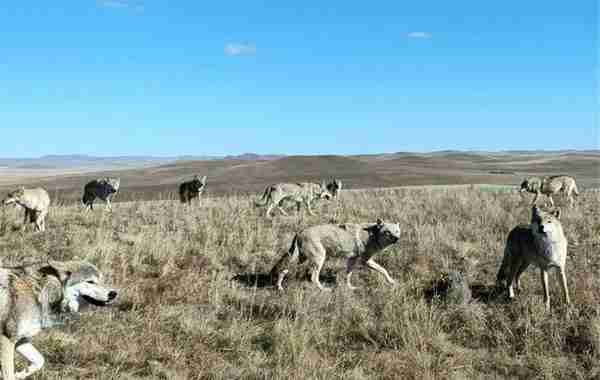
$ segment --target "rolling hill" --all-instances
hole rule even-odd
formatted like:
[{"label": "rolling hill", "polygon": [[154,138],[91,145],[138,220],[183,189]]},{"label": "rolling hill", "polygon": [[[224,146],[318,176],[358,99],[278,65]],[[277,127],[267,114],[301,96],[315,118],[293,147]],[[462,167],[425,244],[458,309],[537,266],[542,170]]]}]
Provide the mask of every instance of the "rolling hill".
[{"label": "rolling hill", "polygon": [[600,185],[600,152],[551,152],[499,153],[446,151],[429,153],[399,153],[380,155],[344,156],[329,155],[315,156],[287,156],[252,159],[250,154],[236,158],[201,160],[179,160],[152,166],[103,170],[43,174],[43,171],[22,169],[17,177],[4,174],[0,186],[0,191],[5,191],[19,184],[27,186],[43,186],[56,198],[66,201],[79,199],[82,186],[91,179],[104,176],[119,176],[122,180],[122,192],[116,200],[174,198],[178,184],[196,174],[208,176],[207,191],[211,194],[259,192],[267,185],[276,182],[318,181],[334,176],[341,179],[347,188],[387,187],[413,185],[486,183],[516,185],[527,175],[543,175],[567,173],[575,176],[582,187],[596,187]]}]

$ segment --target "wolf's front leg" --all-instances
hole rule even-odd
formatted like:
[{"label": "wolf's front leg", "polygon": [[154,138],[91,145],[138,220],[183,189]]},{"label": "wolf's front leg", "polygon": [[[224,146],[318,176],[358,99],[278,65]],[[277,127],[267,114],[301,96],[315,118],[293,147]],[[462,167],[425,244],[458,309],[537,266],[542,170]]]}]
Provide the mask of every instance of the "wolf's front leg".
[{"label": "wolf's front leg", "polygon": [[306,205],[308,212],[311,216],[315,216],[315,215],[311,207],[311,202],[307,200],[306,203]]},{"label": "wolf's front leg", "polygon": [[353,271],[353,269],[358,258],[359,257],[350,257],[347,259],[346,266],[346,282],[347,286],[350,290],[354,290],[357,289],[356,287],[351,284],[351,278]]},{"label": "wolf's front leg", "polygon": [[30,364],[25,370],[20,371],[15,374],[15,379],[24,379],[28,377],[42,368],[45,362],[44,358],[38,350],[30,343],[26,342],[27,343],[18,344],[16,347],[16,351],[20,353]]},{"label": "wolf's front leg", "polygon": [[365,263],[368,267],[382,274],[391,285],[395,285],[396,281],[393,279],[391,277],[387,271],[387,270],[377,263],[372,259],[368,259]]},{"label": "wolf's front leg", "polygon": [[12,340],[7,337],[4,334],[0,334],[1,361],[3,380],[15,380],[14,369],[14,352],[15,346]]},{"label": "wolf's front leg", "polygon": [[550,296],[549,292],[548,275],[548,271],[544,269],[540,269],[541,275],[541,281],[543,286],[544,296],[544,301],[546,309],[547,310],[551,309],[550,308]]}]

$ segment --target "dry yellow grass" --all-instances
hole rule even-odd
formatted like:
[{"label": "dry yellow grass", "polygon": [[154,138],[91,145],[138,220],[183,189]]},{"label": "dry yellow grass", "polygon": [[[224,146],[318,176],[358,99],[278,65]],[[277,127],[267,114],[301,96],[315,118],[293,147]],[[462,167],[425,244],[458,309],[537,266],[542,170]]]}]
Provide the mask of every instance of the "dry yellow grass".
[{"label": "dry yellow grass", "polygon": [[[422,292],[446,270],[466,270],[471,284],[485,291],[493,285],[508,231],[516,224],[529,221],[530,205],[516,194],[489,192],[461,188],[445,190],[403,189],[346,192],[337,202],[318,204],[318,216],[280,217],[265,221],[263,211],[252,208],[252,199],[244,196],[205,199],[193,209],[173,201],[115,203],[113,213],[104,212],[101,207],[89,214],[74,205],[52,207],[44,235],[16,229],[23,216],[10,208],[0,211],[0,256],[6,264],[28,257],[77,258],[91,261],[105,272],[110,283],[122,290],[116,306],[82,314],[79,321],[41,334],[34,341],[47,358],[47,365],[34,379],[325,379],[522,378],[573,379],[600,376],[600,285],[598,281],[600,232],[600,194],[587,192],[578,197],[578,208],[565,210],[562,222],[571,246],[566,267],[574,305],[565,307],[553,273],[551,282],[552,310],[545,313],[537,270],[529,269],[522,278],[523,291],[512,304],[501,298],[485,298],[465,306],[447,305],[440,301],[426,302]],[[341,282],[331,294],[319,291],[299,275],[291,277],[284,292],[247,285],[233,276],[267,273],[300,228],[318,223],[374,221],[378,217],[399,222],[404,229],[401,242],[377,258],[399,282],[392,290],[377,273],[358,272],[354,283],[362,288],[349,292]],[[325,283],[334,287],[335,275],[343,270],[343,261],[328,260],[324,268]]]}]

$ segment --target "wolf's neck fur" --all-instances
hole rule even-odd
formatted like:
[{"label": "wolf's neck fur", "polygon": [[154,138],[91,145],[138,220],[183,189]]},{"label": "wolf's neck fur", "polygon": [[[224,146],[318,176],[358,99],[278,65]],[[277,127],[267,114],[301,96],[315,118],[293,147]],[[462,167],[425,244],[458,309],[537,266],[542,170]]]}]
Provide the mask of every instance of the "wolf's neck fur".
[{"label": "wolf's neck fur", "polygon": [[537,248],[540,253],[544,256],[552,261],[558,262],[562,261],[566,253],[564,243],[566,241],[564,236],[561,230],[557,230],[550,234],[547,235],[534,232],[534,241]]}]

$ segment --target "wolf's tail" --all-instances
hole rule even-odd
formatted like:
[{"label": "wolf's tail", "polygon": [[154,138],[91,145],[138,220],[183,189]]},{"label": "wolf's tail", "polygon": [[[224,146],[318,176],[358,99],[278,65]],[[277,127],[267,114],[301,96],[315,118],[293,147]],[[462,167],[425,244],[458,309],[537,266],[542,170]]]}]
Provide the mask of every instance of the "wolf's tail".
[{"label": "wolf's tail", "polygon": [[270,272],[270,274],[273,279],[277,279],[279,273],[285,270],[289,270],[290,264],[298,259],[299,253],[297,239],[297,234],[293,239],[292,243],[288,251],[279,259]]},{"label": "wolf's tail", "polygon": [[264,191],[263,194],[259,200],[255,200],[254,203],[256,207],[261,207],[266,205],[271,195],[272,190],[272,186],[267,186]]},{"label": "wolf's tail", "polygon": [[510,273],[511,269],[512,253],[508,241],[504,250],[504,254],[502,262],[499,270],[497,274],[496,283],[496,287],[504,288],[509,285],[508,282],[512,273]]}]

